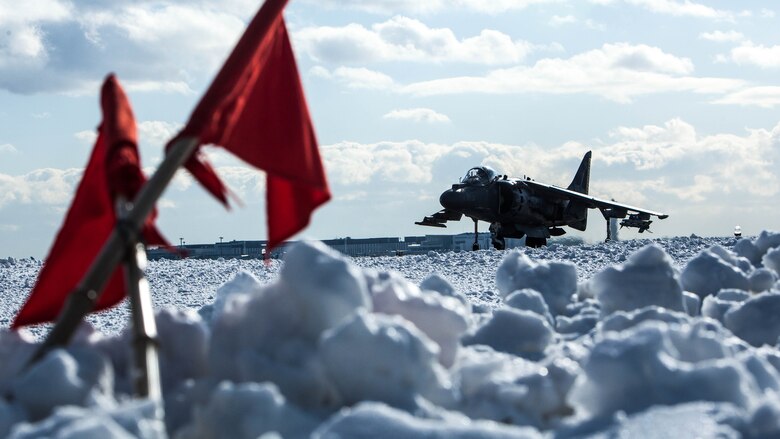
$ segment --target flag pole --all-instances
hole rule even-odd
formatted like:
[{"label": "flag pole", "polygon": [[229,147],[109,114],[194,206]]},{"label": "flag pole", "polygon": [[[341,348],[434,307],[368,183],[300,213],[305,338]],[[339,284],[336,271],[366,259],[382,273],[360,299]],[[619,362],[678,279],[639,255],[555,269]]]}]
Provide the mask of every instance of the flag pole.
[{"label": "flag pole", "polygon": [[184,137],[175,142],[156,171],[142,188],[122,225],[117,224],[90,267],[75,289],[71,292],[54,326],[31,359],[31,363],[36,362],[52,349],[68,343],[86,314],[92,311],[100,295],[108,280],[125,255],[127,249],[137,242],[142,226],[153,210],[156,203],[180,167],[192,156],[199,144],[199,139],[192,137]]}]

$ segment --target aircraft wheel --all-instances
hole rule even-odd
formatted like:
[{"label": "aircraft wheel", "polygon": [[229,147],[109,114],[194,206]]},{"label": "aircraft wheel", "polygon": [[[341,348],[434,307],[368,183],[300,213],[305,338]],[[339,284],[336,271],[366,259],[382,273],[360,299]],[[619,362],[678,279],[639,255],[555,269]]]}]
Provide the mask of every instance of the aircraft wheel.
[{"label": "aircraft wheel", "polygon": [[526,246],[529,247],[534,248],[538,248],[543,247],[547,245],[547,239],[545,238],[540,238],[526,237]]},{"label": "aircraft wheel", "polygon": [[497,250],[504,250],[506,247],[505,238],[503,237],[492,237],[491,242],[492,240],[493,247]]},{"label": "aircraft wheel", "polygon": [[479,243],[475,242],[474,242],[472,246],[472,250],[475,251],[480,250],[480,248]]}]

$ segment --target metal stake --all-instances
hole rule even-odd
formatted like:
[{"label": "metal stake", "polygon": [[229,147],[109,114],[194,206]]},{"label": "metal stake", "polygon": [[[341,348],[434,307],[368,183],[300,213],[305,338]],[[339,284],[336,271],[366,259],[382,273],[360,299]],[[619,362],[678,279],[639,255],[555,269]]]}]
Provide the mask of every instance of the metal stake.
[{"label": "metal stake", "polygon": [[119,223],[114,229],[85,275],[66,301],[56,323],[32,358],[31,362],[37,361],[53,348],[67,344],[86,314],[92,311],[99,296],[117,265],[125,255],[127,248],[133,248],[132,242],[137,242],[140,231],[146,219],[152,211],[156,202],[173,178],[176,172],[189,158],[195,151],[199,144],[198,138],[187,137],[179,140],[173,144],[162,163],[141,190],[129,211],[123,225],[124,231],[119,230]]},{"label": "metal stake", "polygon": [[[144,273],[147,262],[144,245],[138,242],[134,243],[128,241],[128,247],[126,248],[123,262],[127,291],[130,300],[133,334],[133,355],[135,366],[132,375],[136,396],[147,398],[155,402],[158,410],[162,410],[162,395],[160,379],[157,332],[151,300],[149,285]],[[120,228],[125,227],[125,218],[132,205],[120,199],[117,203],[118,224]]]}]

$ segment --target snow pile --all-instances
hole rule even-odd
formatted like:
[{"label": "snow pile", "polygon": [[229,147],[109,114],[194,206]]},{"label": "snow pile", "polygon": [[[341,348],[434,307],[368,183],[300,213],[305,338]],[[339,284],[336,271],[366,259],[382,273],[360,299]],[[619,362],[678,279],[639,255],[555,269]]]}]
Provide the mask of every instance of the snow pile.
[{"label": "snow pile", "polygon": [[[195,282],[204,266],[194,261],[164,262],[150,278],[153,283],[167,282],[186,301],[210,297],[198,310],[165,308],[157,312],[164,407],[131,399],[131,335],[126,331],[108,337],[85,323],[69,348],[55,350],[30,367],[24,368],[38,342],[27,332],[0,331],[0,437],[270,438],[429,437],[631,437],[644,435],[649,427],[660,436],[775,437],[780,435],[780,293],[775,259],[780,251],[780,234],[765,232],[754,241],[678,238],[649,245],[628,241],[601,245],[506,252],[486,251],[392,258],[349,259],[317,242],[292,246],[282,266],[231,262],[232,278],[206,293],[176,282],[188,276]],[[19,283],[38,263],[22,260],[0,264],[0,276]],[[612,262],[582,279],[574,263],[601,258]],[[205,284],[224,279],[226,273],[208,275]],[[560,260],[538,260],[536,257],[564,255]],[[687,264],[679,264],[679,254],[687,255]],[[165,423],[155,418],[164,409]],[[116,322],[99,327],[114,330]]]},{"label": "snow pile", "polygon": [[501,263],[496,273],[496,281],[500,295],[504,298],[515,291],[528,288],[538,291],[544,298],[552,313],[556,315],[563,313],[577,289],[577,276],[575,267],[572,263],[542,261],[538,262],[530,259],[526,254],[516,251],[508,254]]},{"label": "snow pile", "polygon": [[603,315],[608,315],[616,311],[628,311],[653,305],[677,311],[685,311],[685,306],[681,287],[669,256],[658,246],[650,245],[631,255],[626,263],[614,267],[610,267],[593,277],[589,282],[588,289],[600,303]]}]

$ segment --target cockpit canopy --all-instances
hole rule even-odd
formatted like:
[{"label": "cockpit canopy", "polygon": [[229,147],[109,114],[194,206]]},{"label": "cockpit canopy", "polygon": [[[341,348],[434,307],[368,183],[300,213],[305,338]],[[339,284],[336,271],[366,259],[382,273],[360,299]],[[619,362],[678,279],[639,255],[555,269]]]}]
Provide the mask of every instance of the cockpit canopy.
[{"label": "cockpit canopy", "polygon": [[494,170],[489,167],[484,166],[482,167],[475,167],[468,170],[464,177],[460,178],[460,183],[470,185],[485,185],[487,184],[496,178],[497,174]]}]

